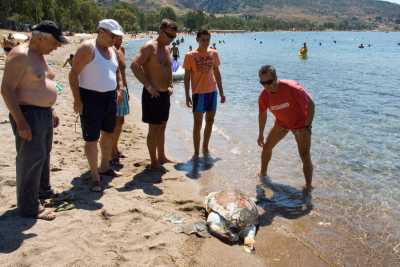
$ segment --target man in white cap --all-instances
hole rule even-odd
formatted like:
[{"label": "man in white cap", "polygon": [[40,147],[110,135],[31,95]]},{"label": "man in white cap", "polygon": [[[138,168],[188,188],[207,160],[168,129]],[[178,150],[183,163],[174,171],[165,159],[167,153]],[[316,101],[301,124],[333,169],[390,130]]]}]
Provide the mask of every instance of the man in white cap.
[{"label": "man in white cap", "polygon": [[[70,85],[74,99],[74,112],[80,114],[82,133],[85,144],[85,152],[89,165],[91,173],[91,190],[97,192],[102,190],[100,181],[101,175],[114,177],[120,175],[110,167],[112,148],[113,133],[116,121],[116,105],[123,100],[123,86],[120,84],[121,80],[116,52],[113,47],[116,38],[123,35],[122,29],[117,21],[110,19],[104,19],[99,22],[98,27],[98,34],[96,40],[88,40],[82,43],[75,54],[71,70],[69,76]],[[100,168],[98,165],[98,142],[100,138],[101,158]]]}]

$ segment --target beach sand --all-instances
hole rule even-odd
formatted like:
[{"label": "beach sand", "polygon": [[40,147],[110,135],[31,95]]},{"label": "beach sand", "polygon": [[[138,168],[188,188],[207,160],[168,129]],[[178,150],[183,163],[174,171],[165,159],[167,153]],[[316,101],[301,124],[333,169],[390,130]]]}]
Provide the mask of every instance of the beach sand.
[{"label": "beach sand", "polygon": [[[15,172],[15,151],[14,140],[4,102],[0,102],[0,266],[220,266],[325,266],[332,265],[306,244],[292,235],[288,224],[281,224],[279,219],[269,226],[261,228],[256,238],[256,251],[252,254],[246,254],[240,245],[230,246],[210,236],[200,237],[189,233],[193,223],[204,220],[203,197],[199,184],[185,177],[184,173],[176,171],[173,164],[166,165],[167,172],[163,175],[147,172],[144,167],[149,163],[147,149],[145,144],[146,126],[141,122],[140,105],[137,99],[131,98],[132,113],[127,117],[120,143],[120,148],[127,158],[121,160],[125,167],[121,170],[124,176],[103,181],[104,193],[94,193],[89,191],[87,186],[88,168],[86,159],[84,155],[80,127],[72,108],[72,98],[67,79],[69,68],[62,68],[63,63],[70,53],[74,53],[79,42],[79,37],[73,37],[70,44],[60,48],[47,57],[50,66],[56,72],[56,80],[64,84],[65,90],[59,95],[55,109],[60,119],[60,126],[55,130],[51,164],[51,183],[56,190],[62,193],[57,206],[62,208],[61,203],[73,209],[56,212],[57,218],[51,222],[21,218],[16,215]],[[267,242],[260,242],[259,238],[266,238]]]}]

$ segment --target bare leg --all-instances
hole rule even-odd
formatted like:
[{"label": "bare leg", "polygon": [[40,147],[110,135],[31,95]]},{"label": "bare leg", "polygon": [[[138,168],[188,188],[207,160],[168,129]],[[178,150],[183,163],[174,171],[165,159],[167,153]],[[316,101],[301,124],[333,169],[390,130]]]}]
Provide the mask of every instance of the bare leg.
[{"label": "bare leg", "polygon": [[160,164],[170,163],[174,162],[173,161],[167,158],[165,154],[165,134],[167,122],[163,122],[160,127],[157,145],[158,159]]},{"label": "bare leg", "polygon": [[214,121],[215,113],[216,112],[206,112],[206,116],[205,121],[206,119],[206,125],[204,131],[203,149],[203,153],[204,155],[208,155],[209,153],[209,143],[212,131]]},{"label": "bare leg", "polygon": [[97,146],[98,142],[96,141],[92,141],[94,142],[86,142],[85,145],[85,152],[89,165],[91,173],[92,179],[94,181],[100,181],[100,177],[98,171],[98,150]]},{"label": "bare leg", "polygon": [[116,158],[117,157],[119,152],[118,145],[119,140],[124,122],[124,117],[117,117],[116,120],[116,125],[113,134],[113,141],[112,154],[112,158]]},{"label": "bare leg", "polygon": [[301,158],[303,165],[303,171],[305,179],[306,184],[305,189],[308,191],[312,189],[313,164],[312,163],[310,149],[311,151],[311,133],[309,130],[305,129],[304,130],[300,130],[296,131],[295,136],[298,147],[299,154]]},{"label": "bare leg", "polygon": [[272,151],[275,146],[285,137],[288,132],[288,130],[275,126],[271,129],[271,130],[263,147],[261,161],[261,167],[260,176],[266,176],[267,174],[268,169],[268,165],[272,155]]},{"label": "bare leg", "polygon": [[149,129],[147,139],[147,144],[151,161],[151,168],[152,168],[156,169],[160,167],[160,164],[157,158],[157,146],[160,133],[161,129],[160,130],[161,126],[156,124],[149,124]]},{"label": "bare leg", "polygon": [[99,170],[100,172],[104,172],[110,169],[110,162],[112,154],[113,133],[110,133],[102,131],[100,140],[101,154],[101,162]]},{"label": "bare leg", "polygon": [[193,158],[196,159],[199,157],[200,146],[201,136],[201,132],[203,117],[203,113],[199,112],[194,112],[193,114],[194,118],[193,135],[194,150],[194,154]]}]

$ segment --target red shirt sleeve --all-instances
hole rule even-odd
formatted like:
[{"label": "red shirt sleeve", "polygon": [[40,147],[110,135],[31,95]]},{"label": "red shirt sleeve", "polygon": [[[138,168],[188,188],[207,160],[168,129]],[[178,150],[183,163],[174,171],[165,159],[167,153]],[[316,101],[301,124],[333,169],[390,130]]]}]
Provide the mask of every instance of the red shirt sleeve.
[{"label": "red shirt sleeve", "polygon": [[260,95],[259,98],[259,112],[262,113],[267,111],[268,107],[268,92],[265,90],[263,90]]}]

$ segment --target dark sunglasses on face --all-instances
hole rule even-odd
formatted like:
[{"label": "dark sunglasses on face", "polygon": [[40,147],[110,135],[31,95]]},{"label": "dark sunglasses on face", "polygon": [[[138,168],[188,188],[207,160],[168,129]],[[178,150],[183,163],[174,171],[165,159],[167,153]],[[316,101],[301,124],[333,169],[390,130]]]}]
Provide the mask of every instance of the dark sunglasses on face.
[{"label": "dark sunglasses on face", "polygon": [[164,32],[169,39],[175,39],[176,37],[176,35],[175,34],[171,34],[166,31],[164,31]]},{"label": "dark sunglasses on face", "polygon": [[13,49],[10,47],[6,47],[2,49],[4,50],[4,51],[8,53],[9,52]]},{"label": "dark sunglasses on face", "polygon": [[273,79],[265,81],[261,80],[259,81],[261,85],[266,86],[264,85],[269,85],[273,84],[275,80]]}]

